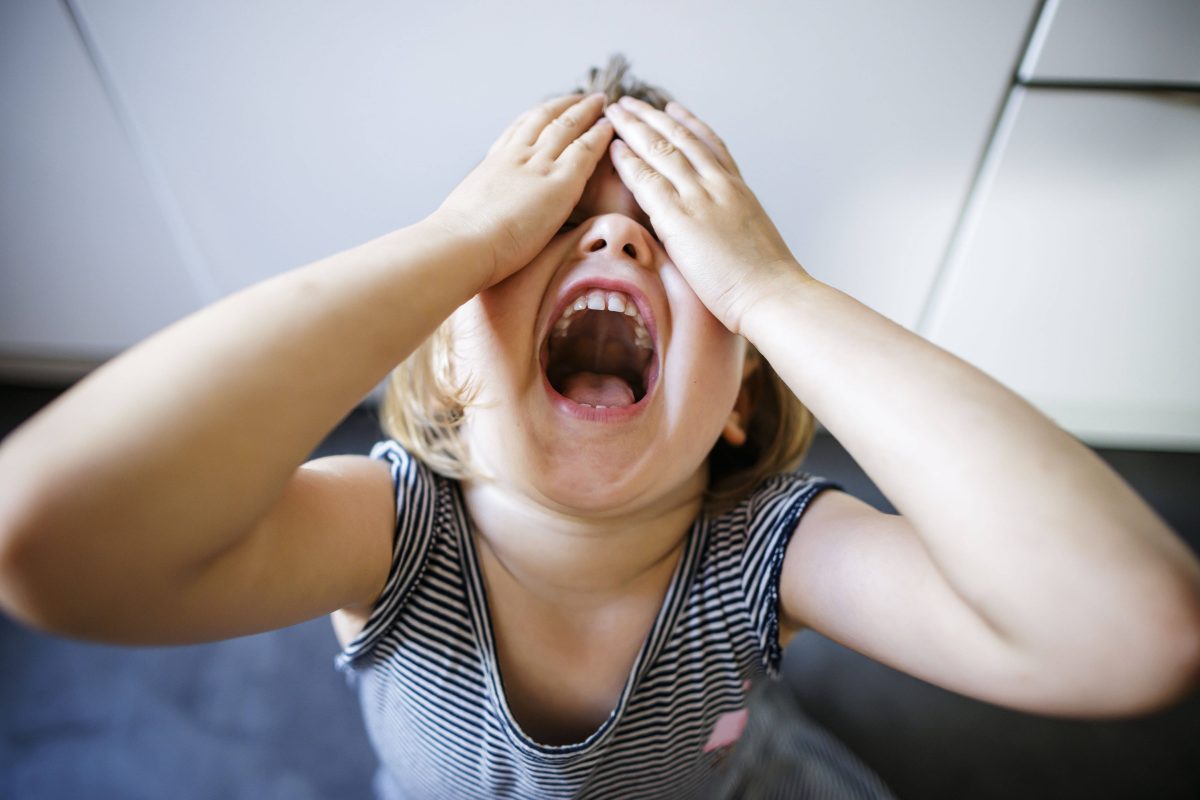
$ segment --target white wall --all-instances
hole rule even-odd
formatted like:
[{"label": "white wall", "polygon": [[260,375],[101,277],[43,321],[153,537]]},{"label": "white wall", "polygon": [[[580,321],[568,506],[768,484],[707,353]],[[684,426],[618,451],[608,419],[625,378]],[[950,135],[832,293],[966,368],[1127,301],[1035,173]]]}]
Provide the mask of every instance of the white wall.
[{"label": "white wall", "polygon": [[[522,3],[254,2],[159,3],[152,0],[71,0],[62,4],[17,0],[0,5],[0,100],[7,113],[0,160],[0,379],[51,373],[74,374],[223,294],[417,220],[432,210],[517,112],[546,96],[574,88],[586,69],[619,49],[632,59],[635,73],[668,89],[709,121],[728,141],[745,174],[809,272],[970,359],[1049,412],[1054,400],[1043,383],[1005,365],[1041,358],[1044,327],[1005,341],[1010,345],[972,350],[946,326],[958,302],[986,335],[1020,323],[1011,316],[978,317],[956,276],[976,269],[981,245],[963,227],[964,209],[988,210],[977,175],[985,154],[995,161],[993,132],[1040,3],[913,0],[902,2],[608,2],[601,4]],[[1200,398],[1182,401],[1180,424],[1138,425],[1138,392],[1132,391],[1132,425],[1123,422],[1122,442],[1175,447],[1200,430]],[[1133,365],[1152,354],[1177,370],[1184,327],[1137,337],[1121,356]],[[1172,382],[1166,368],[1151,373],[1153,394],[1177,399],[1193,385]],[[1185,289],[1189,240],[1160,280]],[[1083,305],[1113,302],[1113,295],[1070,284]],[[1059,422],[1087,437],[1104,439],[1105,423],[1075,428],[1069,416]],[[1078,12],[1067,1],[1047,5],[1046,32],[1054,15]],[[1085,403],[1099,384],[1083,379],[1077,399]]]}]

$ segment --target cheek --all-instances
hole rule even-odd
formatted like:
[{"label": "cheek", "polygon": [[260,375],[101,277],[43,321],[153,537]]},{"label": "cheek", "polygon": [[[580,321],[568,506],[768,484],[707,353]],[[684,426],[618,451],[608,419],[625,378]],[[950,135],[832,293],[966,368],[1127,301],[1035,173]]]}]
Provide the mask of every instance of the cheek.
[{"label": "cheek", "polygon": [[534,261],[505,280],[477,295],[454,312],[451,317],[456,362],[472,376],[481,400],[501,401],[527,387],[529,381],[536,379],[540,387],[541,374],[536,351],[536,328],[538,311],[555,263],[552,248],[548,247]]},{"label": "cheek", "polygon": [[512,324],[501,308],[489,307],[480,295],[458,308],[450,318],[451,360],[455,374],[475,387],[480,400],[493,398],[500,392],[511,374],[510,365],[514,362],[516,355],[511,348],[512,336],[506,334],[506,328]]},{"label": "cheek", "polygon": [[697,299],[686,315],[681,314],[676,332],[680,339],[680,358],[671,376],[676,383],[676,399],[681,404],[680,413],[685,425],[693,428],[702,442],[697,443],[704,448],[710,447],[709,436],[715,441],[735,403],[741,385],[745,354],[745,341],[727,330]]},{"label": "cheek", "polygon": [[705,344],[702,352],[706,354],[697,370],[709,400],[705,407],[711,410],[712,416],[723,424],[734,404],[741,386],[744,363],[744,345],[741,339],[731,333],[712,317],[713,325],[704,338]]}]

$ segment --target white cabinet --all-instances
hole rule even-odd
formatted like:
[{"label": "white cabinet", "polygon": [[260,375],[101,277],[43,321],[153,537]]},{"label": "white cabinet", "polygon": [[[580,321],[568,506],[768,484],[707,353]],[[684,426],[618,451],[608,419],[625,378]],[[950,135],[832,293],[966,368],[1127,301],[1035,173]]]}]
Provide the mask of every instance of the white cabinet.
[{"label": "white cabinet", "polygon": [[0,10],[0,100],[6,118],[0,156],[0,378],[71,377],[200,306],[202,295],[185,267],[156,199],[62,3],[10,2]]},{"label": "white cabinet", "polygon": [[1031,1],[965,4],[951,0],[731,3],[697,0],[684,6],[621,0],[586,5],[534,0],[514,6],[501,3],[247,3],[231,0],[197,3],[78,1],[79,7],[133,115],[142,126],[223,293],[422,218],[435,208],[518,112],[546,96],[572,90],[590,65],[602,63],[614,49],[628,54],[636,74],[676,94],[724,136],[750,182],[807,269],[902,323],[913,326],[965,196],[997,107],[1001,103],[1036,3]]},{"label": "white cabinet", "polygon": [[977,365],[1030,400],[1068,430],[1092,444],[1194,448],[1200,445],[1200,240],[1200,105],[1193,96],[1018,89],[964,222],[962,234],[924,333],[933,341]]},{"label": "white cabinet", "polygon": [[1021,78],[1026,81],[1157,84],[1200,86],[1200,3],[1196,0],[1048,0],[1021,67]]}]

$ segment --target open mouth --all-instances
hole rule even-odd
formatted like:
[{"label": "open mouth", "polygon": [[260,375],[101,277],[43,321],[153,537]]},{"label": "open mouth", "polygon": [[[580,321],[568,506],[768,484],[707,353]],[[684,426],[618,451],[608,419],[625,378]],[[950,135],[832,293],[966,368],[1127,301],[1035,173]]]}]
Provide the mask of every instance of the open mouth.
[{"label": "open mouth", "polygon": [[554,391],[576,404],[598,409],[627,408],[637,405],[647,396],[657,372],[653,340],[636,301],[624,292],[592,287],[582,291],[565,307],[561,316],[553,326],[543,351],[543,364],[547,381]]}]

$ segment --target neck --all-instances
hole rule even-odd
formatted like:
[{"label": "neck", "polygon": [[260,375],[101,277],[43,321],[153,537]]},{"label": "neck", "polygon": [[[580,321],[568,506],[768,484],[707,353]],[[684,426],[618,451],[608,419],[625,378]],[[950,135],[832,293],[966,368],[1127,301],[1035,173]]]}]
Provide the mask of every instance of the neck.
[{"label": "neck", "polygon": [[681,556],[686,537],[700,510],[705,476],[701,469],[698,478],[652,508],[599,518],[555,510],[489,481],[463,481],[464,498],[476,532],[481,558],[492,570],[495,578],[515,585],[544,602],[567,611],[601,607],[639,594],[664,590]]}]

